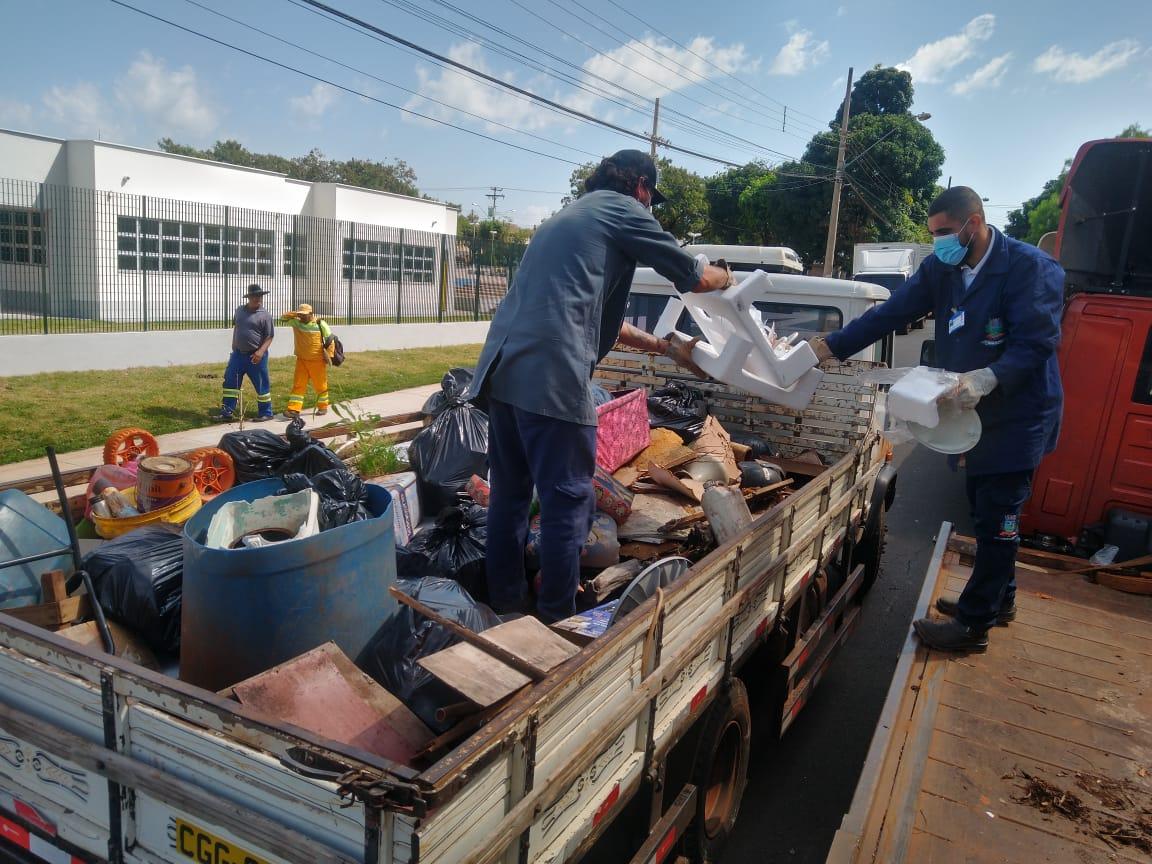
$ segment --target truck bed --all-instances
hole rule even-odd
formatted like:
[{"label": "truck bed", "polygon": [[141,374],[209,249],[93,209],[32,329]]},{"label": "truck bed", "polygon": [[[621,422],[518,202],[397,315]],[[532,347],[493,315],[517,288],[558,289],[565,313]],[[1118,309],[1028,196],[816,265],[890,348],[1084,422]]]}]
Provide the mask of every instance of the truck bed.
[{"label": "truck bed", "polygon": [[[987,654],[955,655],[927,649],[911,634],[906,642],[851,806],[832,844],[828,864],[864,862],[1079,862],[1148,861],[1152,848],[1152,598],[1126,594],[1085,581],[1084,575],[1043,573],[1018,567],[1017,621],[993,629]],[[953,536],[949,524],[943,524],[915,614],[922,617],[942,593],[959,593],[970,574],[973,542]],[[1021,551],[1023,568],[1048,567],[1071,559]]]}]

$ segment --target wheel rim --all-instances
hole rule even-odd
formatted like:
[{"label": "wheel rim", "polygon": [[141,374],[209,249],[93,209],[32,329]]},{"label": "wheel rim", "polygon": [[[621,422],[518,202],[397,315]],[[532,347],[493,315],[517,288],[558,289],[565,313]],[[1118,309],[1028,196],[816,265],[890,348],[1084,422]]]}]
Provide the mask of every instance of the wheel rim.
[{"label": "wheel rim", "polygon": [[235,481],[234,462],[227,453],[217,448],[207,448],[190,454],[189,459],[193,465],[193,483],[203,498],[217,495],[231,488]]},{"label": "wheel rim", "polygon": [[704,832],[709,839],[715,838],[730,820],[736,799],[742,734],[741,726],[736,719],[730,719],[721,734],[714,757],[704,800]]}]

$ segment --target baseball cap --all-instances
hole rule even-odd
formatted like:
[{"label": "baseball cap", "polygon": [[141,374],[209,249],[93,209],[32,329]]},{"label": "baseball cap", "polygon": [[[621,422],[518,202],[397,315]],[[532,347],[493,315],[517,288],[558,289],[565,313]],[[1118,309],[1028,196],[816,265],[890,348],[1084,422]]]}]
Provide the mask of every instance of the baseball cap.
[{"label": "baseball cap", "polygon": [[648,187],[652,195],[651,205],[657,205],[665,202],[666,198],[657,188],[659,173],[655,162],[650,155],[640,150],[632,149],[627,149],[619,151],[606,159],[623,169],[630,169],[647,178],[648,182]]}]

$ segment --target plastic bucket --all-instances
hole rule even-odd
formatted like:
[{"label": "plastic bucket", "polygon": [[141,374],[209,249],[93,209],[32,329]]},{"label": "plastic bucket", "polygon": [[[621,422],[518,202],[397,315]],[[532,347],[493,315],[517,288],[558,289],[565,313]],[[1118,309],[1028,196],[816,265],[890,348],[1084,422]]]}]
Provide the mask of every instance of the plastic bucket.
[{"label": "plastic bucket", "polygon": [[[135,516],[117,518],[100,516],[95,513],[90,514],[97,534],[104,539],[112,539],[139,527],[160,522],[177,525],[181,525],[193,516],[201,507],[202,501],[198,492],[194,488],[190,494],[176,502],[161,508]],[[122,491],[133,503],[138,505],[135,488],[130,488]]]},{"label": "plastic bucket", "polygon": [[313,536],[260,548],[214,549],[205,545],[211,520],[227,502],[261,500],[283,489],[283,483],[275,478],[238,485],[209,501],[185,526],[180,679],[216,692],[332,640],[355,662],[397,604],[387,591],[395,579],[394,524],[391,495],[382,486],[367,484],[370,519],[330,529]]}]

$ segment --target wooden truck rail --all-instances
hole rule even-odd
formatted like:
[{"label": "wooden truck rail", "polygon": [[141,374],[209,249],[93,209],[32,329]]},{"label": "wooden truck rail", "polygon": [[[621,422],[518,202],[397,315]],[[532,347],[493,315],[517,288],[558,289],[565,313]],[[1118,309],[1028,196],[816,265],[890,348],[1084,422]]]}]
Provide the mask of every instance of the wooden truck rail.
[{"label": "wooden truck rail", "polygon": [[[568,861],[589,847],[644,783],[659,785],[664,757],[719,695],[754,648],[772,633],[782,612],[802,602],[807,585],[862,529],[888,449],[873,424],[874,389],[855,378],[856,364],[847,364],[827,376],[812,414],[789,416],[710,386],[716,412],[773,441],[789,457],[809,449],[842,454],[836,462],[755,522],[750,531],[717,550],[535,686],[525,689],[484,728],[422,773],[275,721],[233,702],[83,647],[0,614],[0,763],[0,785],[38,814],[28,827],[53,835],[59,845],[113,861],[171,861],[189,857],[190,844],[222,844],[238,860],[413,862]],[[794,648],[786,678],[791,691],[780,726],[794,714],[855,619],[846,607],[862,583],[856,570]],[[601,374],[619,383],[667,382],[667,366],[613,354]]]}]

